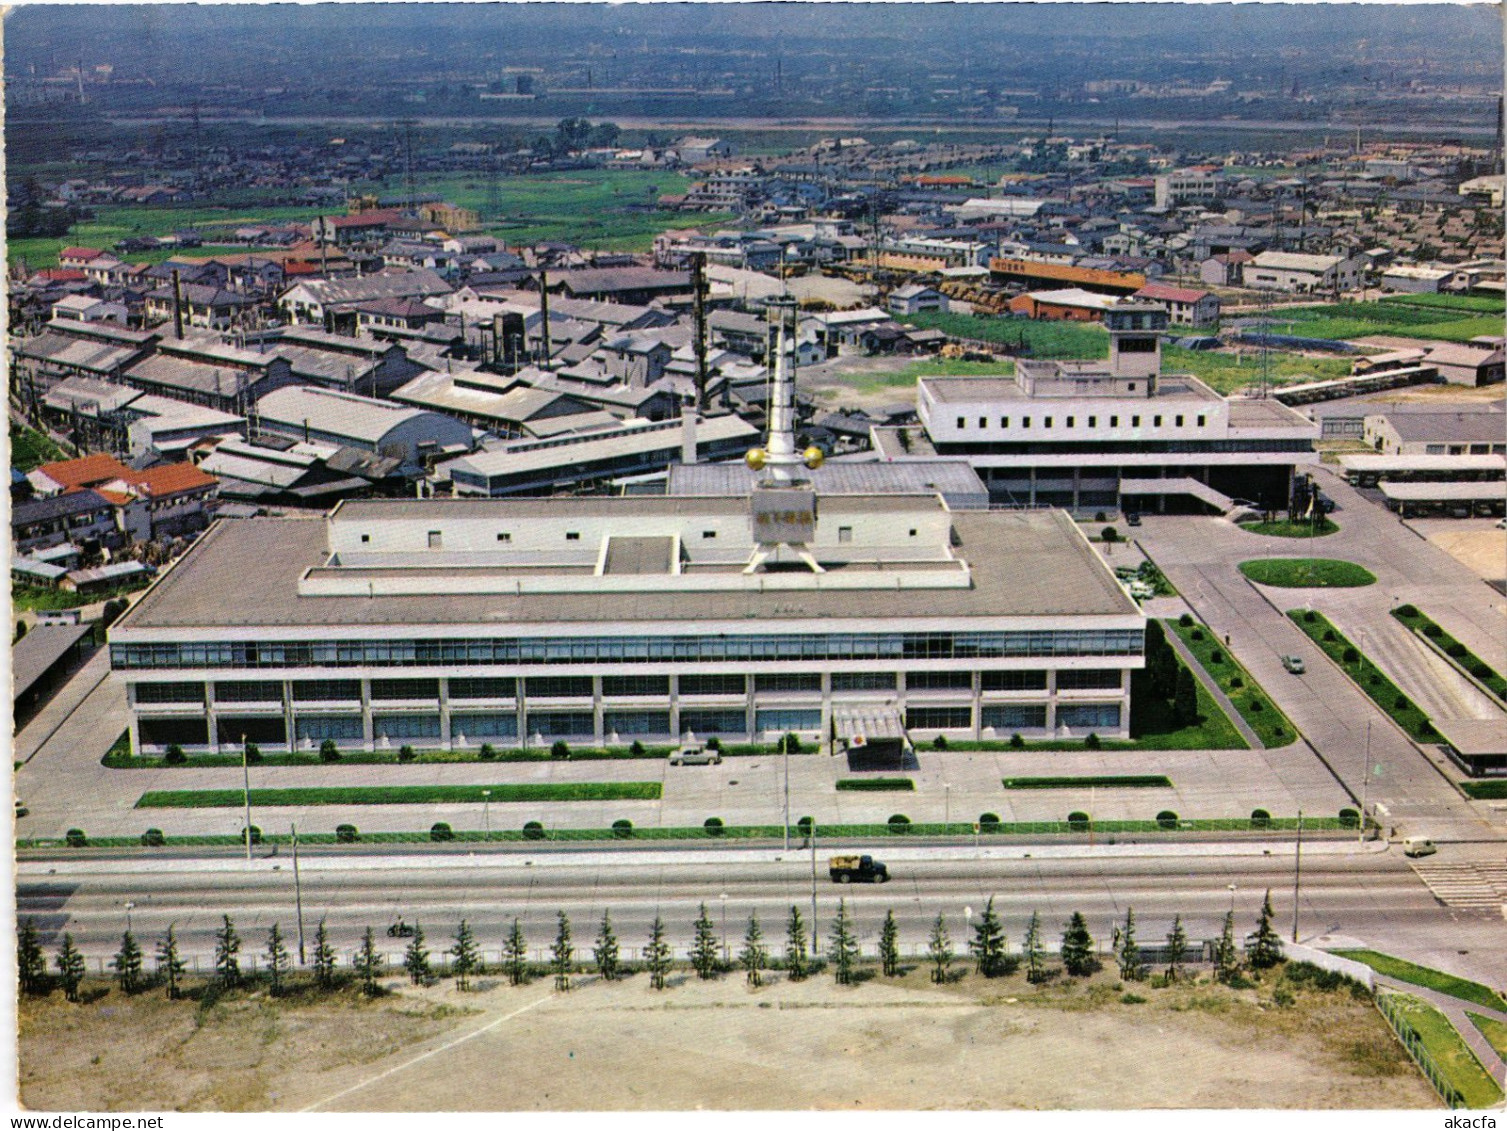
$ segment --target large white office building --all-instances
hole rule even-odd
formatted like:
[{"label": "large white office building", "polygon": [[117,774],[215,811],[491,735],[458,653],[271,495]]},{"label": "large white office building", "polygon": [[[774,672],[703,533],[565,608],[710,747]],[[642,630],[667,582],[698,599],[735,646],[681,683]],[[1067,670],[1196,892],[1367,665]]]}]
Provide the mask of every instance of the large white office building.
[{"label": "large white office building", "polygon": [[609,745],[719,736],[733,741],[770,741],[791,731],[833,750],[863,727],[892,726],[913,739],[1127,735],[1131,671],[1142,666],[1145,617],[1064,512],[952,511],[938,492],[820,495],[801,472],[820,455],[793,449],[790,382],[776,379],[768,447],[749,456],[762,475],[745,493],[648,497],[346,501],[324,518],[269,518],[220,523],[155,585],[110,632],[112,669],[127,683],[134,750],[238,750],[245,739],[267,748],[316,748],[327,738],[346,748],[518,746],[555,741]]}]

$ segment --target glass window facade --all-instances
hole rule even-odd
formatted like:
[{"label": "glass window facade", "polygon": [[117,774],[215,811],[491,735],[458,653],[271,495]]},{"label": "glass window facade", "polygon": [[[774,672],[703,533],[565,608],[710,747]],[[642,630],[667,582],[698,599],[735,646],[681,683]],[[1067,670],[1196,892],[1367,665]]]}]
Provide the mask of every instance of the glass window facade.
[{"label": "glass window facade", "polygon": [[115,643],[111,647],[112,667],[124,670],[216,668],[462,667],[470,665],[685,663],[936,660],[1038,656],[1130,656],[1142,654],[1144,633],[1138,629],[1050,630],[999,632],[837,633],[500,639],[278,642]]},{"label": "glass window facade", "polygon": [[594,717],[591,711],[530,711],[527,717],[527,726],[530,735],[537,733],[547,738],[568,737],[592,737],[594,733]]},{"label": "glass window facade", "polygon": [[679,692],[681,696],[734,695],[741,696],[747,695],[746,677],[740,674],[707,674],[703,675],[680,675],[679,680]]},{"label": "glass window facade", "polygon": [[186,746],[206,745],[208,737],[208,724],[205,718],[142,719],[139,723],[139,736],[141,745],[145,748],[166,747],[175,744]]},{"label": "glass window facade", "polygon": [[1047,707],[1043,705],[1002,705],[981,707],[981,726],[994,728],[998,731],[1012,732],[1020,730],[1045,728],[1047,720]]},{"label": "glass window facade", "polygon": [[222,745],[233,745],[238,747],[242,741],[266,745],[285,745],[287,740],[286,721],[280,716],[227,717],[222,715],[217,718],[218,742]]},{"label": "glass window facade", "polygon": [[516,715],[511,713],[455,713],[450,716],[451,738],[463,736],[480,739],[499,738],[514,739],[518,732]]},{"label": "glass window facade", "polygon": [[897,675],[892,672],[836,672],[831,675],[831,688],[833,692],[850,691],[894,691],[897,687]]},{"label": "glass window facade", "polygon": [[373,679],[370,684],[370,696],[372,700],[438,700],[440,682],[436,679]]},{"label": "glass window facade", "polygon": [[448,679],[447,696],[453,700],[512,699],[516,694],[516,680],[511,678],[459,677]]},{"label": "glass window facade", "polygon": [[296,680],[292,682],[292,697],[295,702],[335,702],[344,701],[359,702],[361,698],[360,682],[356,680]]},{"label": "glass window facade", "polygon": [[1047,673],[1043,670],[1024,670],[1020,671],[983,671],[980,677],[982,691],[1010,691],[1045,690],[1047,683]]},{"label": "glass window facade", "polygon": [[755,730],[762,732],[782,732],[816,730],[820,730],[822,713],[819,707],[808,709],[767,709],[756,711]]},{"label": "glass window facade", "polygon": [[1058,705],[1057,720],[1059,725],[1076,728],[1087,728],[1118,729],[1120,725],[1121,709],[1119,704],[1087,705]]},{"label": "glass window facade", "polygon": [[143,683],[135,685],[135,698],[137,703],[146,704],[164,704],[203,703],[205,699],[205,687],[203,683]]},{"label": "glass window facade", "polygon": [[384,738],[391,740],[424,739],[439,739],[441,735],[441,721],[439,714],[401,714],[397,715],[374,715],[372,719],[372,731],[375,740],[379,741]]},{"label": "glass window facade", "polygon": [[1123,685],[1123,676],[1121,670],[1111,669],[1083,669],[1081,670],[1062,670],[1057,673],[1057,687],[1062,690],[1101,689],[1120,689]]},{"label": "glass window facade", "polygon": [[281,702],[283,695],[282,683],[273,681],[223,681],[215,683],[215,697],[217,702]]},{"label": "glass window facade", "polygon": [[972,709],[968,707],[907,707],[905,724],[908,729],[963,729],[972,727]]},{"label": "glass window facade", "polygon": [[937,690],[972,691],[972,672],[926,672],[906,672],[906,690]]},{"label": "glass window facade", "polygon": [[363,738],[363,730],[362,719],[358,716],[301,716],[295,719],[295,736],[300,741],[306,739],[316,742],[321,742],[326,739],[360,742]]},{"label": "glass window facade", "polygon": [[680,713],[680,724],[682,733],[689,730],[699,736],[722,735],[744,735],[747,731],[747,722],[745,712],[740,709],[721,710],[717,709],[683,709]]},{"label": "glass window facade", "polygon": [[822,686],[822,678],[820,673],[790,673],[759,673],[754,678],[755,692],[803,692],[820,693]]},{"label": "glass window facade", "polygon": [[607,697],[644,696],[669,697],[669,676],[603,676],[602,681],[602,694]]},{"label": "glass window facade", "polygon": [[529,698],[589,698],[594,694],[592,677],[562,676],[545,676],[543,677],[529,677],[525,682],[525,695]]},{"label": "glass window facade", "polygon": [[615,732],[621,736],[640,736],[645,735],[666,736],[672,733],[670,727],[670,715],[668,711],[606,711],[603,715],[603,731],[605,736]]}]

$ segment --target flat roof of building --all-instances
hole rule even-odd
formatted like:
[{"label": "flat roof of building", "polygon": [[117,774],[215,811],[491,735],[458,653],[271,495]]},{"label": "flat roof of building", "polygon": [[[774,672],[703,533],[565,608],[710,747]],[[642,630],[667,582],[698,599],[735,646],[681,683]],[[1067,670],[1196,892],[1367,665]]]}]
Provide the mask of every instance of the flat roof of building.
[{"label": "flat roof of building", "polygon": [[[932,493],[951,498],[962,496],[987,496],[987,487],[967,461],[959,459],[937,461],[829,461],[813,471],[805,472],[821,496],[905,493]],[[746,496],[760,476],[741,461],[722,463],[673,464],[669,467],[667,494],[674,496]]]},{"label": "flat roof of building", "polygon": [[[952,514],[957,553],[973,568],[971,586],[939,589],[772,588],[731,591],[662,590],[564,593],[299,596],[299,578],[306,570],[324,565],[328,557],[325,518],[265,518],[215,524],[186,556],[163,575],[113,630],[266,628],[322,630],[389,625],[452,625],[518,627],[566,623],[584,624],[734,622],[756,625],[826,618],[867,621],[879,626],[901,619],[1040,617],[1140,617],[1138,609],[1064,511],[972,512]],[[498,500],[353,500],[341,505],[338,518],[423,519],[495,517],[499,521],[610,515],[623,518],[625,534],[632,535],[635,515],[746,514],[746,498],[638,497]],[[828,497],[819,504],[829,520],[845,513],[906,508],[914,496]]]},{"label": "flat roof of building", "polygon": [[1339,464],[1348,471],[1365,472],[1406,471],[1500,471],[1507,467],[1507,455],[1411,455],[1343,454],[1338,457]]},{"label": "flat roof of building", "polygon": [[12,649],[12,672],[14,696],[18,698],[26,692],[81,639],[93,631],[94,625],[90,622],[71,625],[37,624],[23,637],[14,643]]},{"label": "flat roof of building", "polygon": [[1442,482],[1416,481],[1401,482],[1388,480],[1379,483],[1379,489],[1386,498],[1399,501],[1495,501],[1507,498],[1507,484],[1500,480],[1488,481],[1446,481]]},{"label": "flat roof of building", "polygon": [[1433,719],[1434,724],[1445,741],[1459,753],[1466,756],[1500,754],[1507,753],[1507,719],[1498,717],[1485,719]]}]

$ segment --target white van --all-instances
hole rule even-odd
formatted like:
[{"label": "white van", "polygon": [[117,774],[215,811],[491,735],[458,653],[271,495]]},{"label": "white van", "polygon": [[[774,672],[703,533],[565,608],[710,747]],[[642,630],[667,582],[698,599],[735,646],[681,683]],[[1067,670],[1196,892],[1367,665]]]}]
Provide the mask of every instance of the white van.
[{"label": "white van", "polygon": [[1401,843],[1404,855],[1411,858],[1416,858],[1431,855],[1437,852],[1436,846],[1430,838],[1413,836],[1404,838]]}]

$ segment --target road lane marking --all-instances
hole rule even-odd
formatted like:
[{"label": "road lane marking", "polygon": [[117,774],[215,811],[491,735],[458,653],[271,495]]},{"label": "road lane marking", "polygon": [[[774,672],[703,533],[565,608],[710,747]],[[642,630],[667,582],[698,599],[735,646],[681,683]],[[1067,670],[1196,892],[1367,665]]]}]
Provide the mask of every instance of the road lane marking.
[{"label": "road lane marking", "polygon": [[300,1113],[312,1112],[397,1073],[404,1071],[440,1053],[448,1051],[493,1029],[548,1001],[556,995],[551,993],[487,1024],[472,1032],[428,1051],[402,1064],[394,1066],[339,1092],[300,1109]]}]

